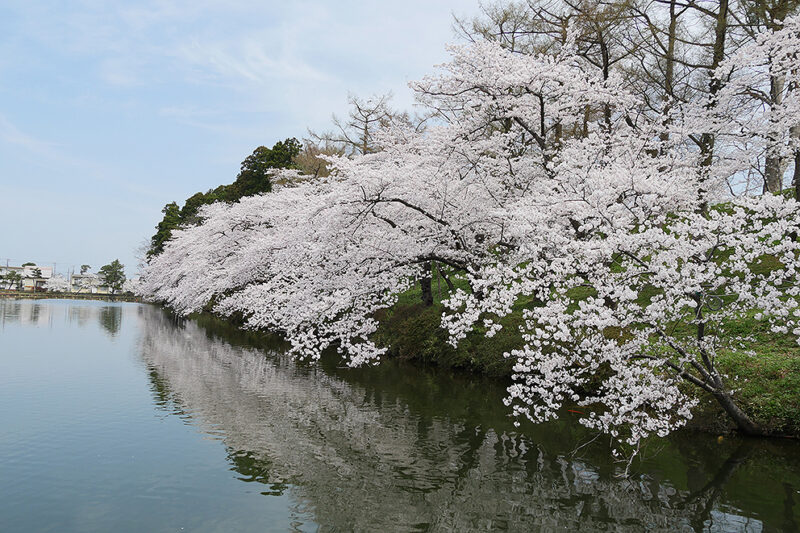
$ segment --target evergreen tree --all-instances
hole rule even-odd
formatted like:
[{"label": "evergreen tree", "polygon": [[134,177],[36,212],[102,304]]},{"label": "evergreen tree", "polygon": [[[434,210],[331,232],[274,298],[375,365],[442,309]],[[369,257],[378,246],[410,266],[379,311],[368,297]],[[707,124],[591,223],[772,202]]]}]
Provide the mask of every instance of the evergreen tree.
[{"label": "evergreen tree", "polygon": [[112,295],[119,291],[120,291],[126,279],[124,271],[124,266],[117,258],[109,264],[102,266],[99,271],[99,276],[103,283],[111,289]]}]

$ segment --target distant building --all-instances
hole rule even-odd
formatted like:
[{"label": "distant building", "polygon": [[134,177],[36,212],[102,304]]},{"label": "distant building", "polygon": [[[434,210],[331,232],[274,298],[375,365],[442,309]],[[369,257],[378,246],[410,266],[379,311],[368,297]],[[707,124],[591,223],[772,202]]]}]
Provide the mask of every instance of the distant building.
[{"label": "distant building", "polygon": [[75,293],[98,294],[108,294],[111,292],[109,287],[103,283],[97,274],[89,273],[83,274],[74,274],[71,279],[71,292]]},{"label": "distant building", "polygon": [[[45,291],[45,282],[53,276],[53,267],[32,265],[23,266],[10,266],[0,266],[0,276],[5,277],[8,273],[15,272],[22,276],[22,282],[21,287],[23,291]],[[11,288],[6,281],[0,282],[3,288]],[[38,276],[35,275],[38,268],[40,275]]]},{"label": "distant building", "polygon": [[[23,267],[23,291],[44,291],[46,282],[49,279],[53,276],[53,267],[37,266],[27,266]],[[36,271],[38,268],[40,275],[36,276]]]}]

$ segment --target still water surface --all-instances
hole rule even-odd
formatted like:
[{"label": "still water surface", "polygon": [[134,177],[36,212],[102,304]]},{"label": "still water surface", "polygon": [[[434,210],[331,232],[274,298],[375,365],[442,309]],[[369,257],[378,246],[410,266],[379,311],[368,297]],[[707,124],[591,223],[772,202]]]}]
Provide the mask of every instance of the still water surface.
[{"label": "still water surface", "polygon": [[498,383],[388,362],[371,369],[348,370],[329,360],[313,368],[292,363],[269,341],[210,322],[175,320],[153,305],[55,300],[29,301],[0,300],[0,532],[87,531],[519,531],[797,531],[800,523],[800,445],[792,441],[752,441],[691,434],[651,445],[631,480],[621,478],[602,441],[575,450],[592,437],[568,418],[553,424],[514,428],[501,401],[505,390]]}]

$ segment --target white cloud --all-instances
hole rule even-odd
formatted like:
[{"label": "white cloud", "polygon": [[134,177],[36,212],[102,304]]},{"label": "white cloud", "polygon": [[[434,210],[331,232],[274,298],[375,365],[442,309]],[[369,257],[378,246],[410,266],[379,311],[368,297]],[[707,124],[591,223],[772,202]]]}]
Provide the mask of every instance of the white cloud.
[{"label": "white cloud", "polygon": [[234,86],[246,82],[262,85],[274,84],[284,82],[305,82],[310,83],[326,81],[328,76],[293,55],[289,50],[271,45],[267,40],[252,36],[234,41],[203,42],[195,39],[179,48],[176,55],[196,70],[200,69],[200,74],[223,80],[226,83]]},{"label": "white cloud", "polygon": [[18,128],[2,114],[0,114],[0,141],[20,147],[37,154],[44,154],[52,152],[53,148],[57,147],[57,144],[39,139],[24,132]]}]

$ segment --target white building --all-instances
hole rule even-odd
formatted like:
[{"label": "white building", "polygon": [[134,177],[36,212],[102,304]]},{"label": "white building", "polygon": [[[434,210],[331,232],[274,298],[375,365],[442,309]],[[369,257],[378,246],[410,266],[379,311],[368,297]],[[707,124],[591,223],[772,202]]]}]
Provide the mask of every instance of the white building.
[{"label": "white building", "polygon": [[[53,276],[53,267],[33,265],[19,266],[7,266],[0,266],[0,276],[4,277],[11,272],[15,272],[21,275],[22,279],[21,288],[25,291],[45,291],[45,282]],[[10,286],[4,279],[0,284],[4,288],[15,288]]]},{"label": "white building", "polygon": [[108,294],[111,292],[108,286],[104,285],[102,281],[97,274],[91,273],[87,273],[83,274],[74,274],[71,278],[71,292],[75,293]]}]

